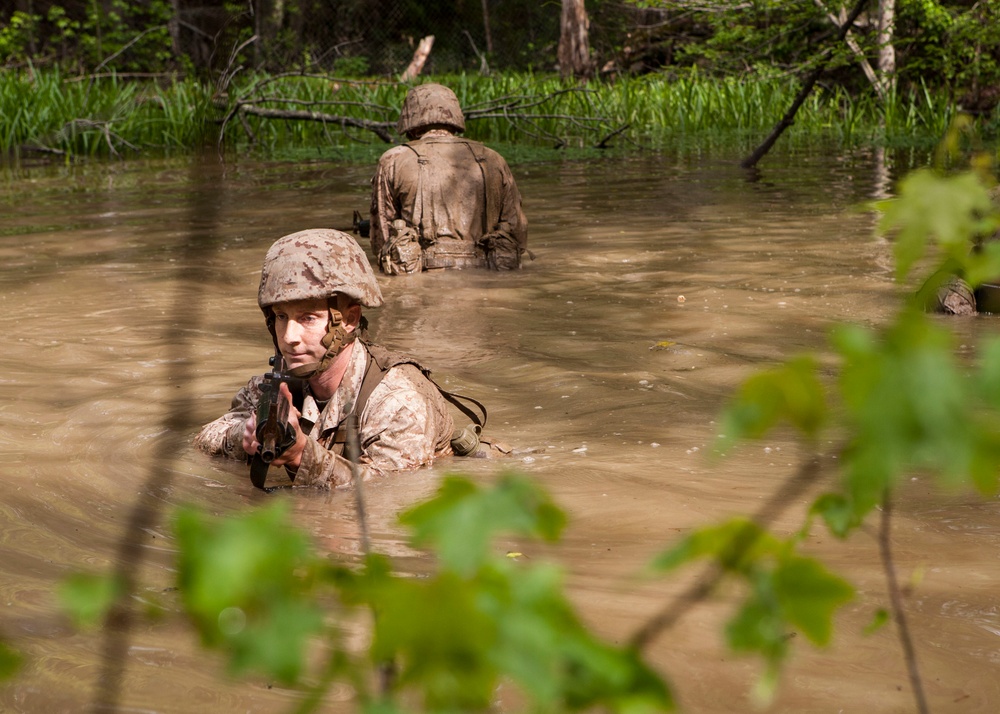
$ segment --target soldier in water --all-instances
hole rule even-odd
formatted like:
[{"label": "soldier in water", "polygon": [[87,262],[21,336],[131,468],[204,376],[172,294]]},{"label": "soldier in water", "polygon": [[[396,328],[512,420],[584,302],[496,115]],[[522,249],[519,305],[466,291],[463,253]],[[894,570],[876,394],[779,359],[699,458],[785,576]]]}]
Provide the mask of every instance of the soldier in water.
[{"label": "soldier in water", "polygon": [[370,239],[379,269],[389,275],[445,268],[486,267],[499,270],[519,269],[527,244],[527,222],[521,207],[521,196],[507,163],[498,153],[479,143],[457,136],[465,130],[465,118],[454,92],[439,84],[423,84],[408,91],[396,129],[410,140],[383,153],[372,181]]},{"label": "soldier in water", "polygon": [[[293,441],[269,465],[283,466],[296,485],[337,487],[351,484],[352,466],[343,454],[349,414],[357,417],[362,477],[428,465],[437,457],[452,454],[453,420],[442,394],[419,363],[367,341],[362,309],[379,307],[384,301],[366,255],[352,236],[335,230],[311,229],[286,236],[273,243],[264,260],[257,300],[275,345],[291,375],[302,380],[301,393],[293,396],[287,384],[280,384],[281,394],[290,405],[287,422],[292,428]],[[245,461],[258,451],[255,410],[261,398],[263,377],[255,376],[236,394],[227,413],[203,427],[195,442],[205,452]]]}]

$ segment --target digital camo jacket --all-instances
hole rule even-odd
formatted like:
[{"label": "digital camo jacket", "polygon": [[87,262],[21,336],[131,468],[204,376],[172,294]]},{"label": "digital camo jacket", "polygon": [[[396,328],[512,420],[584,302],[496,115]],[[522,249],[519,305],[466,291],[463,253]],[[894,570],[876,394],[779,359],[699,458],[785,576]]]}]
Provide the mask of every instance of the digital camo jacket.
[{"label": "digital camo jacket", "polygon": [[[414,364],[401,364],[391,368],[372,393],[359,416],[362,473],[364,477],[431,464],[436,457],[451,454],[450,440],[455,426],[447,405],[437,389]],[[299,426],[310,436],[295,478],[296,485],[309,485],[329,488],[349,485],[352,479],[351,464],[346,458],[330,450],[337,427],[345,419],[361,385],[369,356],[362,341],[355,343],[350,363],[339,388],[324,406],[319,403],[306,391]],[[242,447],[242,437],[246,422],[259,400],[262,377],[256,375],[234,397],[230,410],[220,418],[204,426],[194,441],[197,446],[211,455],[220,455],[245,461],[247,457]]]}]

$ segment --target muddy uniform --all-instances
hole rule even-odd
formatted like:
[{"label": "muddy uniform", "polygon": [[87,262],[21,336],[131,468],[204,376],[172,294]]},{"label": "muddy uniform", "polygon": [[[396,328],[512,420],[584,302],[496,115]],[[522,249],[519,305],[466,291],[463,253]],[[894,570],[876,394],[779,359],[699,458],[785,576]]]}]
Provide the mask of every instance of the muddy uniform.
[{"label": "muddy uniform", "polygon": [[[510,269],[518,267],[527,243],[527,223],[521,208],[521,197],[508,165],[498,153],[479,143],[455,136],[446,131],[431,131],[418,140],[391,149],[382,156],[372,182],[371,231],[372,248],[383,272],[415,272],[420,269],[479,267]],[[402,243],[417,241],[422,252],[422,266],[406,262],[405,245],[394,244],[402,231],[392,223],[401,218],[407,227],[415,229],[415,235],[406,236]]]},{"label": "muddy uniform", "polygon": [[402,106],[396,130],[411,141],[384,153],[372,180],[371,217],[371,243],[380,270],[391,275],[443,268],[487,267],[499,270],[518,269],[527,243],[527,223],[521,208],[521,197],[506,161],[498,153],[481,144],[456,136],[465,131],[464,113],[454,92],[441,84],[431,83],[410,88]]},{"label": "muddy uniform", "polygon": [[[325,405],[319,403],[306,391],[299,420],[300,426],[310,436],[295,478],[296,485],[331,487],[348,486],[352,480],[351,463],[340,454],[343,447],[344,421],[360,390],[374,351],[385,367],[395,362],[371,393],[359,415],[362,473],[365,478],[388,472],[410,469],[429,464],[437,457],[451,453],[450,442],[454,427],[447,405],[437,389],[414,363],[400,362],[399,357],[377,347],[358,341],[355,345],[349,366],[339,387]],[[241,443],[245,424],[260,398],[261,377],[254,377],[234,398],[229,412],[204,427],[196,439],[196,444],[207,453],[245,460],[246,456]]]}]

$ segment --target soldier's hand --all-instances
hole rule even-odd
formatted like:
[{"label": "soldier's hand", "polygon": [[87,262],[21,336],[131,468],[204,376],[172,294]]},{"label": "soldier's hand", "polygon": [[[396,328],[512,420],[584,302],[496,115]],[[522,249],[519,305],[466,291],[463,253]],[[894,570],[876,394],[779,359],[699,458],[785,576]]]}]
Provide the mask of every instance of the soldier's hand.
[{"label": "soldier's hand", "polygon": [[259,448],[259,444],[256,439],[256,414],[252,411],[245,424],[242,442],[242,445],[245,453],[250,456],[256,454]]},{"label": "soldier's hand", "polygon": [[281,397],[288,403],[289,407],[287,424],[293,429],[296,436],[295,442],[283,451],[270,465],[274,466],[284,466],[294,471],[298,469],[308,436],[299,428],[299,420],[300,412],[294,405],[287,383],[282,382],[280,386]]}]

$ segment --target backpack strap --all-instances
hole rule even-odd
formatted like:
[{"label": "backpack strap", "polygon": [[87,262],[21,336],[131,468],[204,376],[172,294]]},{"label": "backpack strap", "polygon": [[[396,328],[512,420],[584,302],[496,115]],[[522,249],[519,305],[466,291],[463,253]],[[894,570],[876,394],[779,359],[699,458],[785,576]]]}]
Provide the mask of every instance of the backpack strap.
[{"label": "backpack strap", "polygon": [[[443,398],[458,409],[482,430],[487,425],[488,413],[484,405],[474,398],[449,392],[436,383],[430,376],[431,372],[417,361],[405,355],[359,339],[358,343],[366,350],[367,363],[361,385],[349,414],[343,418],[336,428],[329,449],[340,455],[344,454],[347,438],[346,422],[350,415],[359,418],[371,395],[392,367],[404,364],[411,364],[418,368],[421,372],[439,392]],[[460,400],[474,404],[480,411],[481,415],[474,411]]]},{"label": "backpack strap", "polygon": [[488,235],[494,228],[493,222],[499,215],[499,211],[495,203],[493,194],[490,190],[487,168],[487,157],[484,145],[464,139],[462,141],[473,155],[479,167],[482,177],[484,198],[482,224],[482,236]]}]

